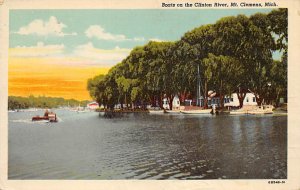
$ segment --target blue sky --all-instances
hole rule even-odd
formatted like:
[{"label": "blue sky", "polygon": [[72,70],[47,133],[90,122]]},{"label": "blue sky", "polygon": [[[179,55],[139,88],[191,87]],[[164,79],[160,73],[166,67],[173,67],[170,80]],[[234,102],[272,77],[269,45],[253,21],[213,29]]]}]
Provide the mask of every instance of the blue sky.
[{"label": "blue sky", "polygon": [[126,57],[133,47],[146,44],[149,40],[164,41],[172,41],[179,40],[184,33],[205,24],[212,24],[224,16],[235,16],[239,14],[243,14],[248,16],[258,12],[267,13],[273,9],[207,9],[173,10],[150,9],[148,10],[111,10],[106,9],[102,10],[10,10],[10,41],[9,45],[11,49],[17,49],[11,55],[19,57],[26,56],[47,57],[51,56],[66,57],[79,57],[82,59],[93,59],[90,63],[112,66]]}]

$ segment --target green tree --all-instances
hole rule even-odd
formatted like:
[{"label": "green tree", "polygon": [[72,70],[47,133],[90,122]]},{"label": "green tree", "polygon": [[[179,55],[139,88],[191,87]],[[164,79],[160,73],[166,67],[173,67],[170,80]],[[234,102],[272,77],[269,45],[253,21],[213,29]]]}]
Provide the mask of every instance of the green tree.
[{"label": "green tree", "polygon": [[205,75],[210,83],[212,88],[215,89],[220,98],[220,104],[222,109],[224,106],[224,96],[226,95],[230,95],[235,89],[238,84],[238,83],[236,79],[240,77],[240,75],[244,74],[242,66],[238,60],[232,57],[220,55],[221,56],[216,56],[213,54],[209,54],[208,57],[203,60],[203,61],[207,68],[205,74]]},{"label": "green tree", "polygon": [[[200,68],[201,93],[204,97],[205,101],[205,106],[207,108],[208,90],[215,89],[220,96],[222,108],[224,95],[228,95],[233,92],[237,92],[241,108],[243,105],[243,101],[247,92],[250,91],[255,94],[258,104],[261,104],[266,98],[270,99],[270,89],[268,84],[271,82],[272,94],[278,94],[271,98],[277,101],[279,96],[285,96],[287,89],[287,77],[286,73],[287,63],[287,9],[277,9],[268,14],[263,14],[259,13],[249,17],[242,15],[221,18],[214,24],[200,26],[184,34],[180,40],[175,42],[150,42],[145,45],[134,48],[130,53],[123,61],[112,68],[106,76],[96,77],[88,81],[88,86],[91,96],[111,108],[118,103],[146,104],[150,102],[154,105],[158,98],[160,106],[162,106],[162,98],[166,95],[170,101],[170,106],[172,109],[172,101],[175,94],[179,94],[182,101],[187,97],[194,98],[197,91],[197,68]],[[282,61],[278,62],[273,62],[272,53],[275,51],[283,51]],[[276,75],[276,72],[281,72],[283,75]]]}]

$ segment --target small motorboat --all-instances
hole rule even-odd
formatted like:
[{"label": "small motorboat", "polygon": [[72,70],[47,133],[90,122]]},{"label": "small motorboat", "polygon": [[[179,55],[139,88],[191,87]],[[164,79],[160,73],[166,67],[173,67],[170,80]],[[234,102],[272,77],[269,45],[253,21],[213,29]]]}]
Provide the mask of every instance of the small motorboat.
[{"label": "small motorboat", "polygon": [[32,121],[44,121],[53,122],[57,122],[58,120],[56,114],[52,112],[45,114],[44,116],[36,116],[32,117]]}]

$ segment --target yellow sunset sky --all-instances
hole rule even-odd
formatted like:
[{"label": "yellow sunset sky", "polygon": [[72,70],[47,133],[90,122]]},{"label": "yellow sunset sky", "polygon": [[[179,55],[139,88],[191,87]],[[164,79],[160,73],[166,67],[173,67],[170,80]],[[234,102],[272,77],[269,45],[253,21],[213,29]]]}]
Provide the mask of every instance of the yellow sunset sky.
[{"label": "yellow sunset sky", "polygon": [[8,79],[9,85],[9,95],[14,96],[22,96],[26,97],[30,95],[38,96],[57,97],[62,97],[67,99],[88,100],[92,100],[87,89],[87,81],[88,79],[100,74],[106,74],[113,63],[117,63],[127,56],[131,50],[117,47],[109,50],[94,47],[93,42],[88,42],[85,44],[79,45],[70,53],[66,53],[66,48],[64,44],[45,44],[42,42],[38,42],[34,45],[28,46],[17,46],[9,49],[9,64],[8,68],[9,75]]},{"label": "yellow sunset sky", "polygon": [[88,79],[93,77],[99,74],[106,74],[110,68],[105,68],[97,66],[84,66],[78,65],[78,66],[63,64],[59,63],[64,60],[47,58],[15,58],[9,57],[9,73],[8,77],[9,87],[9,95],[18,96],[25,96],[25,97],[30,95],[39,96],[43,95],[49,97],[62,97],[67,99],[88,100],[92,100],[86,88]]}]

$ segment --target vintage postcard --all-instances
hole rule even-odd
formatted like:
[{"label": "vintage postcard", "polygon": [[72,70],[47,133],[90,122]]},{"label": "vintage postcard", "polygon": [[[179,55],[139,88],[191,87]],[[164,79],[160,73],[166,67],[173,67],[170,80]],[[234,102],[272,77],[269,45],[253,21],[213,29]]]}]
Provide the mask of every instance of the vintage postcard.
[{"label": "vintage postcard", "polygon": [[4,1],[0,4],[1,76],[1,172],[0,189],[82,189],[88,186],[92,189],[219,189],[299,189],[299,131],[298,102],[299,86],[297,82],[299,70],[299,31],[300,1],[194,1],[118,1],[99,0],[83,1]]}]

